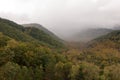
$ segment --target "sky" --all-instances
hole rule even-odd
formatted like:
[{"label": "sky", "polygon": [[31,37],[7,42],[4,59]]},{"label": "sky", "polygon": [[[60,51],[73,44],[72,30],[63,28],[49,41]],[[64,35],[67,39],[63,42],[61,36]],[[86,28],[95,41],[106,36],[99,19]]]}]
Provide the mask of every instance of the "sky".
[{"label": "sky", "polygon": [[0,0],[0,17],[9,19],[14,21],[20,24],[31,23],[38,23],[44,26],[48,29],[52,31],[57,35],[62,38],[66,38],[77,32],[79,32],[83,30],[88,28],[107,27],[107,28],[111,27],[115,25],[119,25],[120,23],[120,0]]}]

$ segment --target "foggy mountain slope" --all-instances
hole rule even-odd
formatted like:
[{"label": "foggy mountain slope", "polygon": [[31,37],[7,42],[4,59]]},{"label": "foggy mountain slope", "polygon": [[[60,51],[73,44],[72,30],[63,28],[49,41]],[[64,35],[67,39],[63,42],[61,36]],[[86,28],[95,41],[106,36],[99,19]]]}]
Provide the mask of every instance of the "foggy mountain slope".
[{"label": "foggy mountain slope", "polygon": [[120,30],[116,30],[114,31],[110,32],[112,33],[108,33],[108,34],[95,39],[93,41],[99,42],[103,42],[108,40],[114,42],[114,43],[118,43],[119,45],[120,41]]},{"label": "foggy mountain slope", "polygon": [[[93,40],[89,42],[88,43],[87,49],[88,48],[89,49],[93,49],[97,51],[97,52],[101,51],[105,49],[108,49],[110,51],[111,50],[115,50],[119,51],[120,49],[120,30],[115,30],[117,31],[112,31],[112,32],[100,37]],[[108,52],[108,51],[107,50],[107,52]]]},{"label": "foggy mountain slope", "polygon": [[53,33],[43,26],[39,24],[35,23],[31,23],[29,24],[23,24],[24,27],[34,27],[39,29],[43,31],[51,36],[57,40],[62,41],[64,40],[61,39]]},{"label": "foggy mountain slope", "polygon": [[39,29],[34,27],[25,27],[25,33],[37,40],[40,41],[47,43],[50,45],[54,46],[52,47],[60,48],[64,47],[63,43],[59,40],[58,40],[47,33],[42,30]]},{"label": "foggy mountain slope", "polygon": [[35,23],[31,23],[29,24],[23,24],[24,27],[31,27],[40,28],[38,29],[42,30],[47,33],[51,35],[55,35],[47,29],[42,26],[42,25]]},{"label": "foggy mountain slope", "polygon": [[89,28],[91,29],[84,30],[80,32],[75,34],[72,36],[71,37],[72,41],[74,41],[81,42],[79,41],[83,42],[87,42],[96,38],[107,34],[113,31],[112,29],[102,28]]},{"label": "foggy mountain slope", "polygon": [[113,27],[114,30],[120,30],[120,25],[116,25],[118,26]]}]

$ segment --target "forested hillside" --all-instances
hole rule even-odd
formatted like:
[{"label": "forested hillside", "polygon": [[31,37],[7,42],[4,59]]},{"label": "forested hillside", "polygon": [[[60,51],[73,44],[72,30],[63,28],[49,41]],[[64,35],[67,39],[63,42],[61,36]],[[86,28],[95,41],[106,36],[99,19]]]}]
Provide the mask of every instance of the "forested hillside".
[{"label": "forested hillside", "polygon": [[108,34],[91,41],[81,49],[77,48],[69,47],[69,46],[66,48],[63,43],[58,40],[57,40],[44,31],[34,27],[24,27],[13,22],[5,19],[0,19],[0,80],[120,80],[120,31],[114,31]]},{"label": "forested hillside", "polygon": [[37,28],[33,27],[26,27],[24,32],[30,36],[37,40],[48,44],[53,46],[54,47],[62,48],[63,46],[62,42],[56,39],[43,31]]},{"label": "forested hillside", "polygon": [[[64,53],[63,54],[67,56],[67,59],[71,61],[71,62],[75,64],[74,69],[77,69],[78,68],[78,71],[76,75],[77,75],[77,79],[75,78],[74,80],[120,80],[120,72],[119,74],[120,70],[120,30],[115,30],[117,31],[114,31],[106,35],[100,37],[91,41],[90,41],[86,44],[85,44],[84,48],[80,49],[79,49],[80,47],[79,46],[77,50],[76,48],[71,49],[68,51]],[[78,67],[76,66],[79,66],[79,69]]]},{"label": "forested hillside", "polygon": [[53,67],[55,70],[55,65],[57,65],[57,63],[61,62],[65,63],[67,61],[64,57],[64,56],[58,53],[55,52],[57,51],[51,51],[53,50],[49,48],[44,46],[39,45],[39,46],[31,43],[25,42],[20,42],[15,40],[0,33],[0,80],[42,80],[51,79],[55,78]]},{"label": "forested hillside", "polygon": [[1,18],[0,21],[0,32],[1,32],[6,35],[16,40],[24,42],[29,42],[38,43],[42,45],[45,45],[53,47],[61,48],[65,47],[64,46],[61,41],[57,40],[53,37],[44,31],[37,28],[31,27],[24,27],[21,25],[19,25],[11,21],[4,19]]},{"label": "forested hillside", "polygon": [[39,28],[37,29],[41,30],[50,35],[56,39],[59,39],[55,34],[48,30],[49,29],[43,28],[45,27],[41,25],[36,23],[32,23],[30,24],[23,24],[24,27],[30,27]]}]

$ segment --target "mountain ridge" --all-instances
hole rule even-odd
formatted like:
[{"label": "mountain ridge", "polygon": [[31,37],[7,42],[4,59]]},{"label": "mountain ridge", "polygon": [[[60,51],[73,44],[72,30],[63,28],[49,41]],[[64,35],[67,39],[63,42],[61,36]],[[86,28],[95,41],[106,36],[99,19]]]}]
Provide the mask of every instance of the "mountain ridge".
[{"label": "mountain ridge", "polygon": [[[14,22],[6,19],[0,18],[0,32],[1,32],[6,35],[10,37],[15,39],[16,40],[26,42],[33,42],[37,43],[35,42],[45,45],[47,44],[54,47],[59,47],[57,48],[63,47],[63,43],[61,41],[57,40],[53,37],[50,35],[49,36],[50,30],[49,33],[46,33],[45,31],[35,28],[33,29],[32,27],[31,31],[32,31],[33,34],[33,32],[32,30],[35,30],[36,30],[34,33],[35,35],[28,34],[25,32],[30,32],[27,30],[30,30],[30,28],[29,27],[25,27]],[[42,39],[40,39],[36,38],[35,36],[40,36],[38,37]],[[39,34],[37,34],[38,31]]]},{"label": "mountain ridge", "polygon": [[78,41],[76,42],[80,41],[83,42],[87,42],[99,37],[107,34],[113,31],[113,29],[103,28],[89,28],[91,29],[83,30],[82,32],[74,34],[73,38],[74,40],[72,41]]}]

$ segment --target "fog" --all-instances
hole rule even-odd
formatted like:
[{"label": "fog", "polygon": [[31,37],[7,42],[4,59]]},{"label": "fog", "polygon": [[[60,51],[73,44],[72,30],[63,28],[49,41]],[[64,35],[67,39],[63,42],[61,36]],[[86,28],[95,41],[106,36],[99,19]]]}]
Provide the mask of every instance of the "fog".
[{"label": "fog", "polygon": [[14,21],[20,24],[31,23],[38,23],[44,26],[53,32],[60,37],[64,39],[69,37],[75,33],[83,30],[89,28],[94,28],[101,27],[110,28],[115,25],[119,25],[120,23],[120,0],[0,0],[0,17],[9,19]]}]

